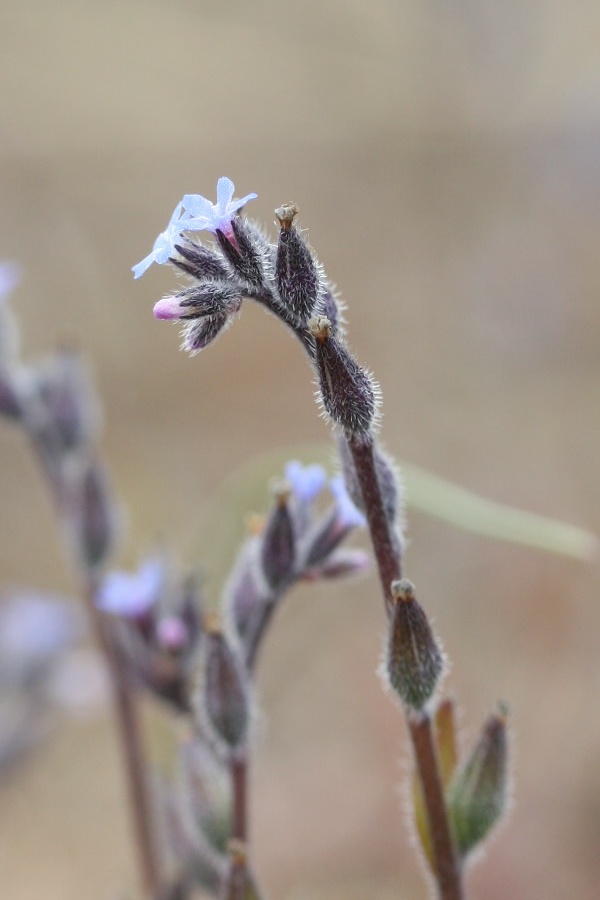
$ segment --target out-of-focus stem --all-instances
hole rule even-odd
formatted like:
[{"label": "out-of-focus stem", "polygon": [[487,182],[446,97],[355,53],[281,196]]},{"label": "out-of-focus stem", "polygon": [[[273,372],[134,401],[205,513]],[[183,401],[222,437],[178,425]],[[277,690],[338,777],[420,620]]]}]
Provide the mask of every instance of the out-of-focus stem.
[{"label": "out-of-focus stem", "polygon": [[230,768],[232,787],[232,824],[231,837],[246,843],[248,839],[247,790],[248,774],[248,763],[247,750],[243,749],[236,752],[230,764]]},{"label": "out-of-focus stem", "polygon": [[[431,722],[427,715],[423,714],[417,717],[406,707],[406,715],[417,767],[421,781],[431,836],[439,895],[442,900],[462,900],[461,874],[450,828]],[[393,604],[391,583],[401,578],[402,570],[398,541],[387,518],[375,462],[373,438],[369,435],[351,435],[347,439],[360,486],[364,507],[378,568],[386,609],[388,616]]]},{"label": "out-of-focus stem", "polygon": [[159,900],[162,891],[159,861],[153,827],[153,812],[147,777],[148,769],[144,748],[138,705],[120,649],[114,638],[112,631],[102,619],[94,603],[96,587],[94,579],[90,576],[87,580],[85,597],[95,633],[109,670],[118,735],[122,750],[131,815],[138,855],[141,881],[145,897],[149,900]]}]

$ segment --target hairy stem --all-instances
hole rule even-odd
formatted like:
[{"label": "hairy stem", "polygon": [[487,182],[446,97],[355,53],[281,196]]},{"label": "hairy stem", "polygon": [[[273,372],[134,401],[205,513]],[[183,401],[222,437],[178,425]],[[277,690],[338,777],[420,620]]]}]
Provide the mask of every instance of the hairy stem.
[{"label": "hairy stem", "polygon": [[[406,708],[406,715],[417,767],[421,781],[432,841],[439,895],[442,900],[460,900],[463,896],[460,871],[450,829],[431,722],[425,714],[417,718]],[[364,507],[378,568],[386,609],[388,616],[393,603],[390,584],[400,578],[402,573],[399,543],[386,515],[381,488],[376,469],[373,438],[369,435],[363,436],[350,435],[347,439],[361,490]]]}]

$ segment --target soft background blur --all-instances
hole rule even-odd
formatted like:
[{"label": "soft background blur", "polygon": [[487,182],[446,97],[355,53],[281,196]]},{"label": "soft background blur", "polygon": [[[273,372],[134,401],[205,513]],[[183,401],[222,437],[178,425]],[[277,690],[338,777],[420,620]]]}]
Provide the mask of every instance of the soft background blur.
[{"label": "soft background blur", "polygon": [[[254,306],[207,354],[191,361],[178,352],[178,331],[152,319],[151,304],[176,283],[169,269],[156,267],[134,284],[129,267],[148,253],[184,191],[213,195],[217,176],[232,176],[239,195],[255,189],[260,197],[247,211],[269,226],[274,206],[293,198],[323,263],[349,303],[350,343],[383,383],[385,443],[395,454],[489,497],[600,531],[598,492],[600,352],[600,8],[595,0],[383,0],[227,1],[5,0],[0,7],[0,257],[21,262],[25,277],[14,297],[28,357],[45,353],[60,339],[77,340],[92,360],[106,408],[104,449],[129,518],[121,565],[165,538],[187,562],[204,561],[213,601],[249,510],[218,485],[250,461],[257,507],[266,504],[270,466],[252,462],[281,447],[309,461],[315,444],[325,456],[329,432],[315,412],[309,371],[294,340]],[[515,800],[512,817],[471,877],[473,896],[492,898],[597,898],[600,875],[600,764],[598,567],[479,538],[412,512],[407,568],[454,664],[447,686],[459,697],[465,738],[471,738],[499,697],[510,701],[515,739]],[[253,783],[256,866],[271,897],[292,900],[421,898],[427,895],[407,839],[400,797],[408,757],[403,722],[374,675],[384,623],[376,582],[371,578],[333,591],[296,590],[269,637],[261,671],[262,719]],[[0,786],[0,881],[3,895],[22,900],[110,900],[135,883],[117,757],[107,714],[67,723]],[[0,582],[74,593],[42,481],[19,435],[7,426],[0,431]],[[217,529],[206,514],[222,499]]]}]

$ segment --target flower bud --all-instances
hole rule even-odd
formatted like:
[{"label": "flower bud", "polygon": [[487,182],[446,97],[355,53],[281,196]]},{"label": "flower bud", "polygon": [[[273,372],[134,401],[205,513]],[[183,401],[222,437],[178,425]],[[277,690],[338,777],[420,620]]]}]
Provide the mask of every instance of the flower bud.
[{"label": "flower bud", "polygon": [[272,590],[276,590],[283,586],[295,573],[296,547],[295,531],[289,504],[289,491],[287,487],[277,491],[275,499],[275,505],[270,515],[262,538],[261,555],[262,570],[267,583]]},{"label": "flower bud", "polygon": [[414,587],[408,579],[392,582],[391,589],[394,603],[389,624],[389,635],[387,651],[386,668],[390,684],[405,704],[418,711],[422,710],[433,694],[444,668],[443,655],[430,627],[426,614],[415,598]]},{"label": "flower bud", "polygon": [[98,405],[92,389],[89,374],[81,357],[70,349],[62,349],[35,373],[37,390],[47,417],[47,429],[51,429],[59,450],[69,451],[88,443],[92,439],[97,428],[99,418]]},{"label": "flower bud", "polygon": [[158,319],[168,319],[191,320],[208,316],[219,316],[239,311],[242,301],[240,294],[240,287],[227,281],[210,279],[203,281],[172,296],[167,296],[158,301],[154,307],[154,316]]},{"label": "flower bud", "polygon": [[243,220],[235,216],[231,221],[231,234],[227,235],[220,230],[216,230],[216,235],[221,251],[233,269],[237,276],[254,288],[268,288],[265,272],[270,265],[270,246],[258,228],[247,220]]},{"label": "flower bud", "polygon": [[85,568],[94,568],[106,562],[114,544],[116,525],[116,516],[106,474],[97,463],[88,463],[81,475],[81,479],[74,492],[77,506],[71,525],[73,531],[75,544],[82,562]]},{"label": "flower bud", "polygon": [[243,544],[224,588],[224,605],[233,627],[243,643],[251,628],[252,624],[265,602],[264,594],[265,590],[260,573],[260,537],[252,534]]},{"label": "flower bud", "polygon": [[188,322],[182,333],[182,338],[181,349],[186,351],[192,355],[194,355],[204,349],[218,337],[232,321],[231,316],[223,313]]},{"label": "flower bud", "polygon": [[316,342],[316,359],[321,397],[324,408],[334,421],[350,433],[364,433],[368,432],[375,416],[376,410],[375,388],[372,379],[366,371],[362,369],[341,342],[332,334],[330,320],[323,316],[319,316],[310,320],[308,327]]},{"label": "flower bud", "polygon": [[249,722],[249,676],[223,633],[214,622],[209,622],[207,627],[205,670],[202,701],[208,724],[220,740],[231,749],[242,747],[246,740]]},{"label": "flower bud", "polygon": [[209,843],[213,847],[221,853],[225,853],[227,840],[231,832],[231,788],[227,771],[201,739],[194,738],[184,744],[181,749],[180,766],[183,793],[189,803],[195,826]]},{"label": "flower bud", "polygon": [[320,289],[319,271],[309,247],[293,224],[293,220],[298,211],[296,206],[291,203],[275,210],[275,214],[281,226],[277,250],[276,267],[275,271],[278,290],[283,303],[304,323],[309,319],[315,308]]},{"label": "flower bud", "polygon": [[502,708],[498,714],[492,715],[485,724],[479,739],[466,762],[456,773],[449,790],[448,802],[451,821],[458,850],[463,858],[480,842],[486,838],[492,828],[500,819],[506,807],[508,783],[506,713]]},{"label": "flower bud", "polygon": [[184,259],[183,261],[172,257],[171,262],[183,271],[192,276],[199,279],[207,278],[224,279],[228,277],[229,273],[224,261],[214,252],[200,244],[191,241],[183,240],[175,245],[175,249]]},{"label": "flower bud", "polygon": [[23,414],[23,407],[19,389],[14,377],[14,370],[10,372],[0,368],[0,415],[5,416],[11,419],[19,419]]}]

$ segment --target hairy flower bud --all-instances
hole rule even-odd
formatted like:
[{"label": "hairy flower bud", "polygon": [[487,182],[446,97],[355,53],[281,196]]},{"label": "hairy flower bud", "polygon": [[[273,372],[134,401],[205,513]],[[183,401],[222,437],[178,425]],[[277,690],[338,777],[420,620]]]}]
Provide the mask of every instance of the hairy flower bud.
[{"label": "hairy flower bud", "polygon": [[241,305],[240,288],[234,283],[221,280],[207,279],[184,290],[173,296],[168,296],[157,302],[154,308],[154,316],[159,319],[171,319],[190,320],[210,316],[217,316],[237,312]]},{"label": "hairy flower bud", "polygon": [[458,849],[463,858],[479,843],[486,838],[490,831],[500,819],[506,807],[508,777],[507,752],[506,713],[502,708],[498,714],[492,715],[485,724],[480,736],[467,761],[456,773],[449,790],[448,802],[451,821]]},{"label": "hairy flower bud", "polygon": [[249,722],[249,677],[229,642],[216,624],[212,621],[207,628],[205,667],[205,676],[201,701],[210,727],[218,738],[231,749],[242,747],[246,740]]},{"label": "hairy flower bud", "polygon": [[216,253],[200,244],[187,240],[183,240],[173,248],[179,253],[183,260],[172,257],[170,261],[181,270],[198,279],[207,278],[223,279],[228,277],[229,272],[222,258]]},{"label": "hairy flower bud", "polygon": [[389,624],[389,634],[387,650],[386,669],[389,682],[404,703],[418,711],[422,710],[433,694],[444,668],[443,656],[424,611],[415,598],[414,587],[408,579],[393,582],[391,587],[394,603]]},{"label": "hairy flower bud", "polygon": [[274,210],[281,227],[278,243],[275,274],[280,297],[285,305],[304,322],[309,319],[315,308],[320,288],[320,280],[318,268],[308,245],[293,224],[293,220],[298,211],[296,206],[291,203]]},{"label": "hairy flower bud", "polygon": [[371,377],[356,361],[341,342],[332,334],[330,321],[325,316],[319,316],[310,320],[308,326],[316,341],[316,359],[321,397],[324,408],[334,421],[351,433],[364,433],[368,432],[375,416],[376,410],[375,390]]},{"label": "hairy flower bud", "polygon": [[234,217],[231,222],[231,233],[227,235],[220,230],[216,230],[216,235],[221,251],[233,269],[237,276],[254,288],[268,288],[266,281],[267,264],[270,257],[270,247],[258,228],[251,223],[238,217]]},{"label": "hairy flower bud", "polygon": [[286,487],[276,492],[274,507],[270,515],[262,537],[261,556],[262,571],[269,586],[272,590],[278,589],[292,577],[295,569],[296,549],[296,542],[295,531],[289,504],[289,491]]},{"label": "hairy flower bud", "polygon": [[232,315],[225,313],[215,315],[206,317],[188,322],[183,330],[181,348],[192,355],[194,355],[204,349],[218,337],[232,321]]}]

